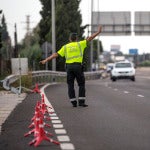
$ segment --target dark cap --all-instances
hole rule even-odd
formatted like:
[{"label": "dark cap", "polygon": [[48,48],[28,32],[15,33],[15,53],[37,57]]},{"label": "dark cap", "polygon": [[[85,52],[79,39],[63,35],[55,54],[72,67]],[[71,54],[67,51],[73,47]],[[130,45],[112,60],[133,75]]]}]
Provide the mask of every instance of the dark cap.
[{"label": "dark cap", "polygon": [[78,37],[78,34],[76,33],[71,33],[70,36],[70,40],[72,41],[76,41]]}]

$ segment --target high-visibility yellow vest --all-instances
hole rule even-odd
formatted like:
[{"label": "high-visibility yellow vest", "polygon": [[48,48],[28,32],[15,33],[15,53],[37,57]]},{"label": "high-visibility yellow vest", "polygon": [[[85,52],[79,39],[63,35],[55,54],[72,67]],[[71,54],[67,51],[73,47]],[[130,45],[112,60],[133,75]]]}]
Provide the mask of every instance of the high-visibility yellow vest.
[{"label": "high-visibility yellow vest", "polygon": [[63,46],[58,52],[57,52],[60,56],[65,57],[66,61],[66,63],[72,63],[77,62],[82,63],[84,51],[87,46],[87,41],[85,40],[78,42],[72,42]]}]

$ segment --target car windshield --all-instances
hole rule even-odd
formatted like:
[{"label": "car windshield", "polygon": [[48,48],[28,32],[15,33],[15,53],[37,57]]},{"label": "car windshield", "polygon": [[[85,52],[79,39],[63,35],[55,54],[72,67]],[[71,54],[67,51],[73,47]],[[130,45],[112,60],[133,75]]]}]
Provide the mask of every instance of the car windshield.
[{"label": "car windshield", "polygon": [[117,63],[115,67],[118,68],[130,68],[131,67],[131,63]]}]

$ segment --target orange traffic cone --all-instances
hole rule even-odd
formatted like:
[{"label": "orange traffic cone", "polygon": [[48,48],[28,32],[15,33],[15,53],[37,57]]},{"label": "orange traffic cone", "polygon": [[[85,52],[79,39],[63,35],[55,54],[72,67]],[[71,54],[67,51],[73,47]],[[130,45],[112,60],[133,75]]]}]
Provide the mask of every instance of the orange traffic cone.
[{"label": "orange traffic cone", "polygon": [[51,142],[58,145],[61,144],[59,142],[52,139],[46,136],[46,132],[44,130],[44,125],[42,121],[42,119],[40,119],[39,130],[39,134],[38,132],[37,137],[34,137],[36,138],[32,140],[29,144],[29,145],[33,145],[33,143],[36,148],[43,140],[49,141],[47,142]]},{"label": "orange traffic cone", "polygon": [[53,109],[53,108],[45,104],[44,94],[42,94],[41,104],[42,103],[44,103],[47,108]]},{"label": "orange traffic cone", "polygon": [[[33,132],[35,137],[36,135],[37,134],[39,133],[39,124],[41,119],[41,123],[42,122],[44,126],[48,127],[52,127],[51,126],[45,123],[43,123],[43,116],[42,118],[40,112],[37,112],[34,118],[32,123],[31,124],[30,126],[29,124],[29,128],[35,127],[34,128],[34,129],[23,135],[25,136],[25,137],[32,134]],[[52,136],[52,134],[46,131],[45,131],[47,135]]]},{"label": "orange traffic cone", "polygon": [[45,115],[41,112],[41,107],[39,102],[37,102],[37,104],[35,108],[35,112],[33,118],[32,117],[31,121],[35,121],[33,120],[37,118],[37,115],[40,115],[40,117],[47,120],[48,121],[52,120],[51,119],[51,118],[47,116],[43,116]]},{"label": "orange traffic cone", "polygon": [[[31,120],[32,122],[29,126],[29,128],[33,128],[32,130],[24,134],[25,137],[30,136],[28,135],[34,134],[34,138],[30,143],[29,141],[29,145],[33,145],[33,143],[36,148],[43,140],[49,141],[47,142],[51,142],[57,145],[61,144],[59,142],[52,139],[47,136],[53,136],[53,135],[45,130],[44,129],[45,125],[47,127],[51,127],[50,125],[45,123],[44,120],[44,119],[51,120],[51,118],[44,115],[47,113],[47,112],[50,113],[54,113],[52,112],[48,112],[49,111],[47,109],[48,107],[52,109],[52,108],[46,105],[45,102],[44,98],[44,94],[42,94],[42,98],[39,102],[38,100],[37,103],[35,107],[35,110],[34,115]],[[38,87],[38,84],[36,84],[36,86],[34,90],[32,91],[38,93],[40,93],[41,92]]]},{"label": "orange traffic cone", "polygon": [[[41,118],[42,122],[44,120],[42,119],[51,120],[50,117],[44,116],[44,114],[40,111],[42,110],[37,107],[35,109],[35,114],[33,118],[30,120],[34,121],[27,127],[29,128],[33,128],[35,126],[37,118]],[[52,127],[51,126],[47,124],[44,122],[44,126],[48,127]]]},{"label": "orange traffic cone", "polygon": [[34,89],[31,91],[34,93],[41,93],[40,88],[39,90],[38,84],[36,84]]},{"label": "orange traffic cone", "polygon": [[41,109],[40,110],[44,116],[46,113],[48,113],[48,111],[46,107],[45,103],[41,103]]},{"label": "orange traffic cone", "polygon": [[[28,132],[24,134],[24,137],[26,137],[34,133],[34,136],[36,136],[36,135],[39,131],[39,124],[40,118],[36,118],[34,121],[34,124],[32,124],[35,128]],[[31,128],[31,127],[30,126],[30,128]]]},{"label": "orange traffic cone", "polygon": [[41,105],[41,111],[43,114],[50,113],[52,112],[48,112],[47,108],[48,108],[52,109],[53,108],[45,104],[44,94],[42,94]]}]

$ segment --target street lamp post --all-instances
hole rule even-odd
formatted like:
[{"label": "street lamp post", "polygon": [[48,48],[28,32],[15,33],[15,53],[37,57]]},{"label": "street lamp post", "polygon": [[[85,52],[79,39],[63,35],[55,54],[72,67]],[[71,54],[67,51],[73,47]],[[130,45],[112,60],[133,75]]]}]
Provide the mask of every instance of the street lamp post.
[{"label": "street lamp post", "polygon": [[[91,41],[90,52],[90,71],[92,71],[93,57],[93,40]],[[91,33],[92,33],[93,19],[93,0],[91,0]]]},{"label": "street lamp post", "polygon": [[[1,34],[2,30],[1,32],[2,29],[1,24],[1,16],[0,17],[0,65],[1,63],[0,70],[0,76],[2,74],[3,70],[2,62],[3,64],[1,51],[2,45],[2,41],[1,36],[2,32]],[[0,10],[0,15],[2,14],[2,10]]]},{"label": "street lamp post", "polygon": [[[2,29],[1,24],[1,16],[0,17],[0,50],[2,46],[2,41],[1,36],[2,32],[1,34],[2,30],[1,32]],[[0,10],[0,15],[2,14],[2,10]]]},{"label": "street lamp post", "polygon": [[17,27],[16,22],[14,28],[15,28],[14,37],[15,46],[14,51],[14,57],[17,58],[18,56],[18,48],[17,35]]},{"label": "street lamp post", "polygon": [[[56,38],[55,33],[56,35],[55,30],[55,0],[53,0],[51,1],[52,7],[52,52],[55,53],[56,51]],[[56,59],[53,59],[52,62],[52,70],[55,71],[56,71]]]}]

